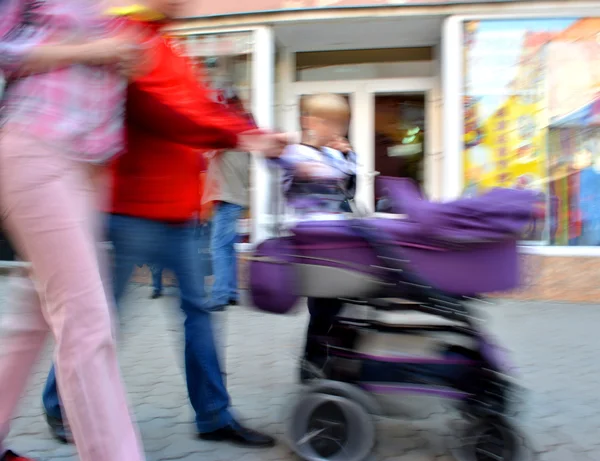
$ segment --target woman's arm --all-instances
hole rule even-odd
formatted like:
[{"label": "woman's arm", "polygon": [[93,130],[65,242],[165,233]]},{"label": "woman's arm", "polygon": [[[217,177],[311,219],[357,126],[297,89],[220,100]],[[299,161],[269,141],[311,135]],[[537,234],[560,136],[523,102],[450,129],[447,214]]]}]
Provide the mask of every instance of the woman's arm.
[{"label": "woman's arm", "polygon": [[14,40],[0,40],[0,69],[8,79],[16,76],[47,72],[59,68],[75,64],[96,65],[118,64],[116,63],[129,64],[138,58],[139,50],[133,43],[131,38],[123,35],[79,44],[39,44],[34,41]]},{"label": "woman's arm", "polygon": [[87,64],[90,60],[89,47],[87,44],[73,45],[23,45],[0,42],[0,68],[9,75],[20,74],[29,74],[45,72],[58,68],[68,66],[74,64]]}]

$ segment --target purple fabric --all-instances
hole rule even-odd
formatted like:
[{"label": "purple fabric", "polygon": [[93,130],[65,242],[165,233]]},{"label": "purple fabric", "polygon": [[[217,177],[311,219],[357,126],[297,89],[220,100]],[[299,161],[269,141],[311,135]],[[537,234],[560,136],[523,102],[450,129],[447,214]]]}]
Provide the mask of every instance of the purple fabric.
[{"label": "purple fabric", "polygon": [[408,261],[408,267],[416,274],[433,286],[447,293],[465,296],[473,296],[485,293],[502,292],[512,290],[518,287],[522,279],[520,272],[520,264],[516,241],[504,241],[481,244],[467,245],[462,249],[456,249],[443,252],[439,252],[403,247],[401,252]]},{"label": "purple fabric", "polygon": [[299,222],[293,230],[294,237],[266,241],[258,248],[257,256],[265,255],[277,259],[279,263],[256,260],[251,267],[251,283],[255,305],[268,312],[285,313],[292,308],[296,300],[294,263],[314,264],[357,271],[367,275],[384,279],[390,273],[382,268],[381,256],[405,261],[406,268],[429,284],[448,293],[467,296],[513,289],[519,285],[520,279],[517,242],[535,220],[538,197],[533,192],[497,189],[479,197],[459,200],[448,203],[434,203],[426,201],[412,182],[406,180],[380,181],[380,186],[396,207],[396,211],[408,215],[408,219],[367,219]]},{"label": "purple fabric", "polygon": [[423,198],[421,192],[417,185],[411,179],[385,176],[378,176],[375,180],[375,195],[377,199],[387,198],[386,206],[389,206],[389,212],[395,214],[405,214],[406,210],[402,207],[406,198],[414,200]]},{"label": "purple fabric", "polygon": [[536,204],[540,203],[540,197],[537,193],[530,191],[497,188],[477,197],[460,199],[446,203],[429,202],[422,197],[418,188],[411,180],[403,179],[381,178],[380,185],[381,191],[389,200],[393,208],[392,212],[406,214],[409,220],[419,225],[416,230],[424,240],[437,239],[460,242],[495,241],[507,239],[519,239],[530,232],[535,220],[541,216],[536,215]]},{"label": "purple fabric", "polygon": [[[516,239],[492,242],[460,244],[443,241],[434,242],[421,236],[418,224],[407,221],[384,219],[367,220],[364,224],[379,231],[393,256],[406,261],[407,268],[433,286],[452,294],[471,296],[478,294],[509,290],[517,287],[521,281]],[[354,270],[370,276],[384,277],[384,272],[379,268],[382,263],[369,243],[359,236],[353,226],[360,225],[361,221],[314,221],[299,223],[294,230],[294,262],[313,263],[317,260],[319,265]]]},{"label": "purple fabric", "polygon": [[[356,171],[356,155],[353,151],[347,154],[325,147],[319,149],[301,144],[289,145],[279,158],[269,161],[280,168],[282,173],[281,186],[286,198],[287,204],[293,209],[295,214],[306,218],[310,213],[337,212],[347,197],[353,195],[354,178]],[[318,174],[311,178],[302,178],[297,176],[296,169],[301,163],[308,163],[318,168]]]},{"label": "purple fabric", "polygon": [[254,306],[263,311],[278,314],[286,314],[296,305],[299,298],[295,290],[296,276],[294,267],[291,263],[293,251],[293,243],[291,238],[283,237],[266,240],[261,243],[255,252],[249,268],[250,278],[249,284],[252,301]]}]

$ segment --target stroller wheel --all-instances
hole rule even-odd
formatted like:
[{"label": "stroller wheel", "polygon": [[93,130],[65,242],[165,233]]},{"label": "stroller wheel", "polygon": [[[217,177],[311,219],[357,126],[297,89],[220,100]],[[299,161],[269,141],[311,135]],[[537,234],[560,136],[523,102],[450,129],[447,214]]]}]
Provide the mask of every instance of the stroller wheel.
[{"label": "stroller wheel", "polygon": [[290,446],[296,454],[306,461],[364,461],[370,454],[375,442],[375,429],[373,421],[369,414],[358,404],[344,397],[320,393],[308,393],[301,398],[294,407],[286,428],[286,433]]},{"label": "stroller wheel", "polygon": [[458,443],[452,450],[453,454],[457,461],[529,461],[533,453],[527,443],[526,437],[504,417],[498,416],[491,416],[471,421],[463,430],[463,434]]}]

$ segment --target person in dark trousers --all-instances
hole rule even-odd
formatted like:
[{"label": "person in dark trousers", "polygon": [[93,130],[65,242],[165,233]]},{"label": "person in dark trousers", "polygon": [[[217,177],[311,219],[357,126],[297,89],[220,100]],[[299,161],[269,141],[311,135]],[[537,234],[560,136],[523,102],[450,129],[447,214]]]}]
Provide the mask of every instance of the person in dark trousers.
[{"label": "person in dark trousers", "polygon": [[[195,421],[198,437],[204,440],[233,442],[251,447],[271,447],[275,442],[272,437],[247,428],[236,419],[230,410],[230,398],[224,383],[214,339],[211,312],[205,301],[197,241],[195,237],[198,209],[201,161],[199,152],[217,149],[235,149],[261,153],[267,156],[279,156],[286,136],[257,130],[246,118],[229,107],[215,101],[207,86],[198,81],[198,72],[187,58],[179,54],[175,45],[160,33],[167,17],[176,16],[185,0],[149,0],[155,10],[162,11],[164,19],[155,21],[139,20],[137,25],[146,39],[147,52],[152,64],[147,74],[136,78],[130,83],[127,95],[127,148],[112,165],[111,172],[113,186],[109,220],[109,236],[114,248],[113,289],[118,304],[122,299],[135,265],[148,262],[172,271],[178,283],[182,310],[186,317],[184,324],[185,350],[185,369],[189,398],[195,413]],[[59,401],[47,397],[58,394],[52,373],[46,386],[45,407],[53,434],[68,441],[60,405],[48,405]]]},{"label": "person in dark trousers", "polygon": [[162,297],[163,293],[163,267],[156,264],[150,265],[150,270],[152,278],[152,283],[153,289],[151,299],[157,299]]}]

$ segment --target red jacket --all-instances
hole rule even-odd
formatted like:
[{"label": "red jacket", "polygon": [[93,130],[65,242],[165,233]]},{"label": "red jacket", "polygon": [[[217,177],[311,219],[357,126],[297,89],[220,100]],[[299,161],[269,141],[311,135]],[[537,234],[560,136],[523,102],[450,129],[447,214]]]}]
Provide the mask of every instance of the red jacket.
[{"label": "red jacket", "polygon": [[236,147],[239,133],[255,128],[244,116],[235,113],[212,99],[209,89],[198,82],[197,73],[188,59],[179,55],[166,40],[160,36],[159,23],[141,23],[151,36],[149,54],[152,60],[153,71],[133,81],[128,90],[127,111],[127,150],[115,160],[111,168],[113,183],[113,194],[111,211],[118,214],[164,221],[184,221],[193,217],[198,211],[200,176],[202,165],[199,151]]}]

